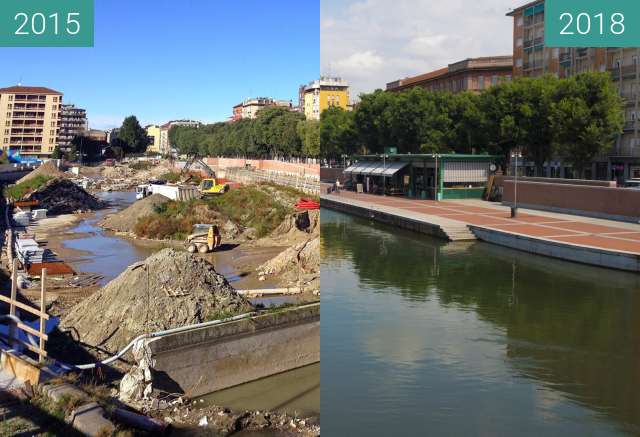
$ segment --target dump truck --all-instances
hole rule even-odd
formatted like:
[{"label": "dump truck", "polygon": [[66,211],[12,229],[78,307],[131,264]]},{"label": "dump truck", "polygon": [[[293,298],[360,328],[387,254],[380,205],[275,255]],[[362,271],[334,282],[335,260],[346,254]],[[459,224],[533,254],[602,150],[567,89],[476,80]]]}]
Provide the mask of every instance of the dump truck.
[{"label": "dump truck", "polygon": [[213,251],[221,245],[221,237],[218,226],[210,224],[195,224],[191,233],[187,238],[185,244],[188,252],[193,253],[197,252],[200,253],[208,253]]},{"label": "dump truck", "polygon": [[202,196],[217,195],[226,193],[229,189],[229,185],[217,178],[204,178],[199,187]]}]

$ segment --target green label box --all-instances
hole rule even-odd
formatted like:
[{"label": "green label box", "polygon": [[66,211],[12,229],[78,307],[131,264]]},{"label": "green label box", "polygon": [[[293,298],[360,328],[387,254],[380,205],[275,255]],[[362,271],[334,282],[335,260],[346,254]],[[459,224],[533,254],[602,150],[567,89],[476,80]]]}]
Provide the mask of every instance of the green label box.
[{"label": "green label box", "polygon": [[94,0],[0,0],[0,46],[5,47],[92,47],[94,43]]},{"label": "green label box", "polygon": [[542,7],[544,11],[544,32],[545,46],[550,47],[640,47],[640,0],[546,0]]}]

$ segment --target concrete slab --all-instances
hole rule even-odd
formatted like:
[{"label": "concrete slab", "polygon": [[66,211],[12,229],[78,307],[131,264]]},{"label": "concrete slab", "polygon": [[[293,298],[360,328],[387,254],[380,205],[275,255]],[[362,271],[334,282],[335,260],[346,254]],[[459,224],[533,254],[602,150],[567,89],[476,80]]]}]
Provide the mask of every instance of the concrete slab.
[{"label": "concrete slab", "polygon": [[73,411],[69,419],[69,423],[77,430],[88,436],[110,435],[115,431],[115,427],[112,422],[105,418],[105,411],[95,402],[93,402],[82,406]]}]

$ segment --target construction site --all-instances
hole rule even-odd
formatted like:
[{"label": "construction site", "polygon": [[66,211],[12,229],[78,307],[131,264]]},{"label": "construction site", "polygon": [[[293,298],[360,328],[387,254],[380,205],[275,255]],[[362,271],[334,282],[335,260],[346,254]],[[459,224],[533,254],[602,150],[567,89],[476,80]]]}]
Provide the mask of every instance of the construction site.
[{"label": "construction site", "polygon": [[0,424],[0,435],[52,431],[57,435],[230,435],[319,436],[319,177],[304,169],[300,173],[252,167],[250,163],[235,167],[196,158],[183,161],[139,159],[95,166],[65,166],[51,160],[4,188],[0,342],[2,354],[0,413],[9,418]]}]

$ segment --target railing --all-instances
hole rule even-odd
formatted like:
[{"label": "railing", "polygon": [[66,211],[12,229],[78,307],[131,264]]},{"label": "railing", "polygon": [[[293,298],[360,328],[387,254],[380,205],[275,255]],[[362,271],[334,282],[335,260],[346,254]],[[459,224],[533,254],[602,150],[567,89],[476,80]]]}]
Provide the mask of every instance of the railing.
[{"label": "railing", "polygon": [[609,155],[619,157],[631,157],[635,158],[640,157],[640,146],[628,145],[620,145],[615,148]]},{"label": "railing", "polygon": [[624,131],[631,131],[635,129],[635,126],[636,122],[634,121],[628,121],[624,123],[623,128]]},{"label": "railing", "polygon": [[[42,269],[41,274],[40,308],[38,309],[21,302],[17,298],[17,259],[13,259],[11,281],[11,293],[10,298],[0,294],[0,301],[9,304],[9,313],[10,317],[15,318],[18,309],[25,311],[39,318],[39,329],[37,330],[17,320],[13,319],[8,323],[11,323],[8,335],[0,333],[0,337],[6,339],[10,346],[19,344],[28,350],[38,355],[40,363],[44,362],[47,355],[45,347],[45,343],[48,339],[45,329],[45,321],[49,319],[49,315],[46,312],[46,269]],[[34,336],[38,338],[38,344],[37,346],[27,341],[20,339],[16,332],[16,329],[22,330],[28,335]]]},{"label": "railing", "polygon": [[224,170],[225,174],[225,179],[229,179],[238,182],[267,182],[285,186],[293,187],[307,193],[314,194],[319,194],[320,188],[320,182],[311,178],[306,178],[302,176],[293,176],[283,175],[273,171],[257,170],[248,170],[241,168],[228,168]]}]

